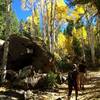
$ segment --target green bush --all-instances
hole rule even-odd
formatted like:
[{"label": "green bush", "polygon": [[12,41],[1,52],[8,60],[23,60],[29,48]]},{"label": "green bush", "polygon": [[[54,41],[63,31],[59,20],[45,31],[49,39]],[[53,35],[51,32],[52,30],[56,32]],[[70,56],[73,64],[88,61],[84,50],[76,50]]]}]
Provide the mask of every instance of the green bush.
[{"label": "green bush", "polygon": [[54,73],[52,72],[50,72],[47,74],[46,81],[47,88],[53,88],[55,85],[57,81],[56,77],[58,76]]},{"label": "green bush", "polygon": [[69,63],[66,61],[62,59],[62,61],[61,59],[58,63],[58,67],[57,65],[58,70],[63,71],[61,72],[66,72],[70,70],[72,66],[71,63]]}]

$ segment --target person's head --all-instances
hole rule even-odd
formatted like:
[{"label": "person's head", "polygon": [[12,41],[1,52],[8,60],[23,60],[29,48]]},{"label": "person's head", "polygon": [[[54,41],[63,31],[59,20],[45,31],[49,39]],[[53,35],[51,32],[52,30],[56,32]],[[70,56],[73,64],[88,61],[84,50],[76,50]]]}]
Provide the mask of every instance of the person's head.
[{"label": "person's head", "polygon": [[78,66],[75,64],[73,64],[73,69],[78,69]]}]

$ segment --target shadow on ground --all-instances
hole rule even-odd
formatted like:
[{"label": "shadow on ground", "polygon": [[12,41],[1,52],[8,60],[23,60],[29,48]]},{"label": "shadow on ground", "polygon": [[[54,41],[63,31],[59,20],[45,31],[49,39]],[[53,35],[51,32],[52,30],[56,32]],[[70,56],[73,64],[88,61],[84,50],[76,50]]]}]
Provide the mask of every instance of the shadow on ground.
[{"label": "shadow on ground", "polygon": [[14,99],[19,100],[24,100],[24,94],[19,93],[14,90],[6,90],[8,91],[4,91],[0,92],[0,100],[16,100]]}]

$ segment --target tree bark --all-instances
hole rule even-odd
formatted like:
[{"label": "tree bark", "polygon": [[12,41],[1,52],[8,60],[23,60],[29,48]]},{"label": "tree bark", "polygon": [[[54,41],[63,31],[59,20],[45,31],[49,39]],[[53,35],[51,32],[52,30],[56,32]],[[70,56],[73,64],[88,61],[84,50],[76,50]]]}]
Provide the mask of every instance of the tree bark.
[{"label": "tree bark", "polygon": [[86,57],[85,52],[84,41],[82,33],[81,36],[82,47],[83,59],[85,61],[86,61]]},{"label": "tree bark", "polygon": [[87,27],[88,39],[88,45],[90,46],[91,52],[91,59],[93,64],[95,64],[95,53],[94,42],[95,42],[93,30],[91,24],[91,23],[88,18],[86,14],[87,21],[88,19],[88,23],[89,25]]},{"label": "tree bark", "polygon": [[10,33],[10,15],[11,5],[11,1],[9,0],[7,0],[5,1],[7,6],[6,7],[6,37],[4,47],[3,60],[2,64],[2,68],[0,69],[2,69],[1,78],[1,83],[5,82],[6,74],[7,60],[9,48],[9,41],[8,41]]},{"label": "tree bark", "polygon": [[95,63],[95,50],[94,46],[95,42],[94,44],[95,40],[93,31],[92,30],[91,35],[91,43],[90,48],[91,46],[91,51],[92,61],[94,65]]}]

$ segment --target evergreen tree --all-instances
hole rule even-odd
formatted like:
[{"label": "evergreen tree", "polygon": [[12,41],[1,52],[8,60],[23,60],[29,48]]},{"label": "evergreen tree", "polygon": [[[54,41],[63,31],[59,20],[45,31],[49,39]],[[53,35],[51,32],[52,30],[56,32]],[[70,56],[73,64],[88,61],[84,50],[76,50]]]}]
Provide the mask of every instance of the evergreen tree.
[{"label": "evergreen tree", "polygon": [[[5,39],[6,35],[5,37],[6,33],[6,8],[7,6],[5,1],[1,0],[0,1],[0,37],[1,39]],[[12,34],[13,33],[18,33],[19,29],[18,31],[19,25],[19,23],[15,13],[12,11],[10,13],[11,26],[10,26]]]},{"label": "evergreen tree", "polygon": [[11,12],[11,31],[12,33],[16,33],[16,35],[19,31],[19,23],[17,18],[15,12]]}]

